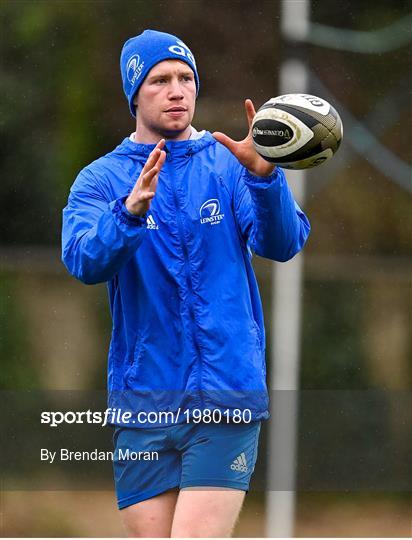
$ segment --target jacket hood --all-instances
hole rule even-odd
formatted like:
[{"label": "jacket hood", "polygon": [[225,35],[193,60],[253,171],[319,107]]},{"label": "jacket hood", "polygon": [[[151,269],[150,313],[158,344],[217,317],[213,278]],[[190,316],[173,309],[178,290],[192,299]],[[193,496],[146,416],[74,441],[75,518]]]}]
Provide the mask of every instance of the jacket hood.
[{"label": "jacket hood", "polygon": [[[166,150],[176,155],[192,155],[217,142],[210,132],[206,131],[202,137],[198,139],[191,139],[180,141],[167,141],[165,147]],[[154,148],[155,148],[156,144],[145,144],[132,142],[128,136],[111,153],[114,154],[126,155],[131,158],[136,157],[147,157]]]}]

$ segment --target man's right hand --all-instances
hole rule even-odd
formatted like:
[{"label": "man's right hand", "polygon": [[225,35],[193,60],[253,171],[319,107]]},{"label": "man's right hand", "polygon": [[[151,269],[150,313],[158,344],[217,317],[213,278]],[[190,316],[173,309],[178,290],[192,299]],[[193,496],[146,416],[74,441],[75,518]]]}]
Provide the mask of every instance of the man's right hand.
[{"label": "man's right hand", "polygon": [[166,157],[166,153],[163,149],[166,141],[162,138],[150,154],[145,164],[133,189],[125,202],[126,209],[132,214],[139,216],[142,216],[149,210],[151,202],[155,195],[159,173],[164,163]]}]

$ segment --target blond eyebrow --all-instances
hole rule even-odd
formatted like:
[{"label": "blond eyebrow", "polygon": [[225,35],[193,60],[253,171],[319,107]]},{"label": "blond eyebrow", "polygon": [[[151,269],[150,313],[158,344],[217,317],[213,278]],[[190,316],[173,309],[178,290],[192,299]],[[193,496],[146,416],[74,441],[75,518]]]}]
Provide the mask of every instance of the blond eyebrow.
[{"label": "blond eyebrow", "polygon": [[[158,73],[160,74],[156,74],[149,76],[147,80],[153,80],[159,78],[168,78],[172,75],[169,73]],[[193,72],[191,71],[181,71],[183,72],[178,72],[178,75],[181,76],[194,76]]]}]

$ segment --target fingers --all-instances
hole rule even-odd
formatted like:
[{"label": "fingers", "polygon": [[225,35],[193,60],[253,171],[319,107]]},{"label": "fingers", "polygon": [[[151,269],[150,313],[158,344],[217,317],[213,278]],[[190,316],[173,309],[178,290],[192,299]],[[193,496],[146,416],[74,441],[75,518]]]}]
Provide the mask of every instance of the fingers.
[{"label": "fingers", "polygon": [[255,108],[252,101],[250,99],[246,99],[245,102],[245,107],[248,123],[249,129],[251,128],[254,117],[256,114]]},{"label": "fingers", "polygon": [[[166,158],[166,152],[157,146],[152,152],[149,157],[142,171],[144,174],[149,171],[153,168],[157,169],[158,174],[162,168]],[[164,140],[162,140],[163,144],[164,146]]]},{"label": "fingers", "polygon": [[149,155],[149,156],[142,171],[144,175],[144,173],[145,173],[153,167],[155,166],[159,159],[163,151],[163,150],[165,143],[165,139],[161,139],[157,144],[156,146]]},{"label": "fingers", "polygon": [[145,201],[149,201],[153,199],[155,195],[155,192],[151,191],[148,191],[140,194],[140,200],[139,198],[140,203]]},{"label": "fingers", "polygon": [[157,143],[156,148],[158,148],[162,150],[164,148],[165,144],[165,139],[162,139]]},{"label": "fingers", "polygon": [[150,202],[155,196],[159,173],[166,159],[166,153],[163,149],[165,145],[165,140],[161,139],[157,144],[150,154],[128,198],[126,199],[125,204],[128,211],[136,215],[143,215],[150,207]]},{"label": "fingers", "polygon": [[140,174],[137,184],[139,186],[148,186],[152,180],[155,175],[159,173],[162,168],[166,158],[166,152],[156,147],[151,153],[147,161]]},{"label": "fingers", "polygon": [[156,166],[146,173],[141,177],[140,190],[145,190],[149,189],[152,182],[152,181],[158,173],[159,171]]},{"label": "fingers", "polygon": [[154,167],[158,160],[160,156],[161,152],[161,150],[157,148],[155,148],[149,155],[149,156],[142,170],[143,175]]},{"label": "fingers", "polygon": [[150,183],[150,188],[154,191],[156,191],[157,184],[158,182],[159,174],[162,168],[166,158],[166,152],[162,151],[161,153],[154,169],[156,172]]},{"label": "fingers", "polygon": [[248,122],[249,132],[245,139],[241,142],[237,142],[230,138],[224,134],[219,132],[214,132],[213,137],[219,142],[228,148],[234,155],[238,155],[240,151],[242,144],[250,139],[251,135],[251,128],[253,120],[256,114],[255,108],[252,101],[249,99],[245,99],[245,106],[246,114]]},{"label": "fingers", "polygon": [[166,152],[162,150],[161,151],[161,152],[157,162],[156,167],[159,169],[159,173],[160,172],[166,159]]},{"label": "fingers", "polygon": [[162,168],[166,158],[166,153],[162,150],[159,155],[155,166],[146,172],[141,176],[140,183],[140,190],[150,190],[154,192],[156,191],[159,173]]},{"label": "fingers", "polygon": [[226,135],[220,132],[214,132],[212,135],[216,140],[228,148],[231,152],[235,153],[238,143]]}]

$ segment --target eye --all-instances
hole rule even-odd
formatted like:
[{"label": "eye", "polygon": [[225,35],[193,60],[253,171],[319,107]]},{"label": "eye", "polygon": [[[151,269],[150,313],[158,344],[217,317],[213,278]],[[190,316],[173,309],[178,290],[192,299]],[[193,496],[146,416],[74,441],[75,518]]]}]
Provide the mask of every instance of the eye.
[{"label": "eye", "polygon": [[191,75],[185,75],[182,77],[185,82],[189,82],[193,80],[193,76]]}]

